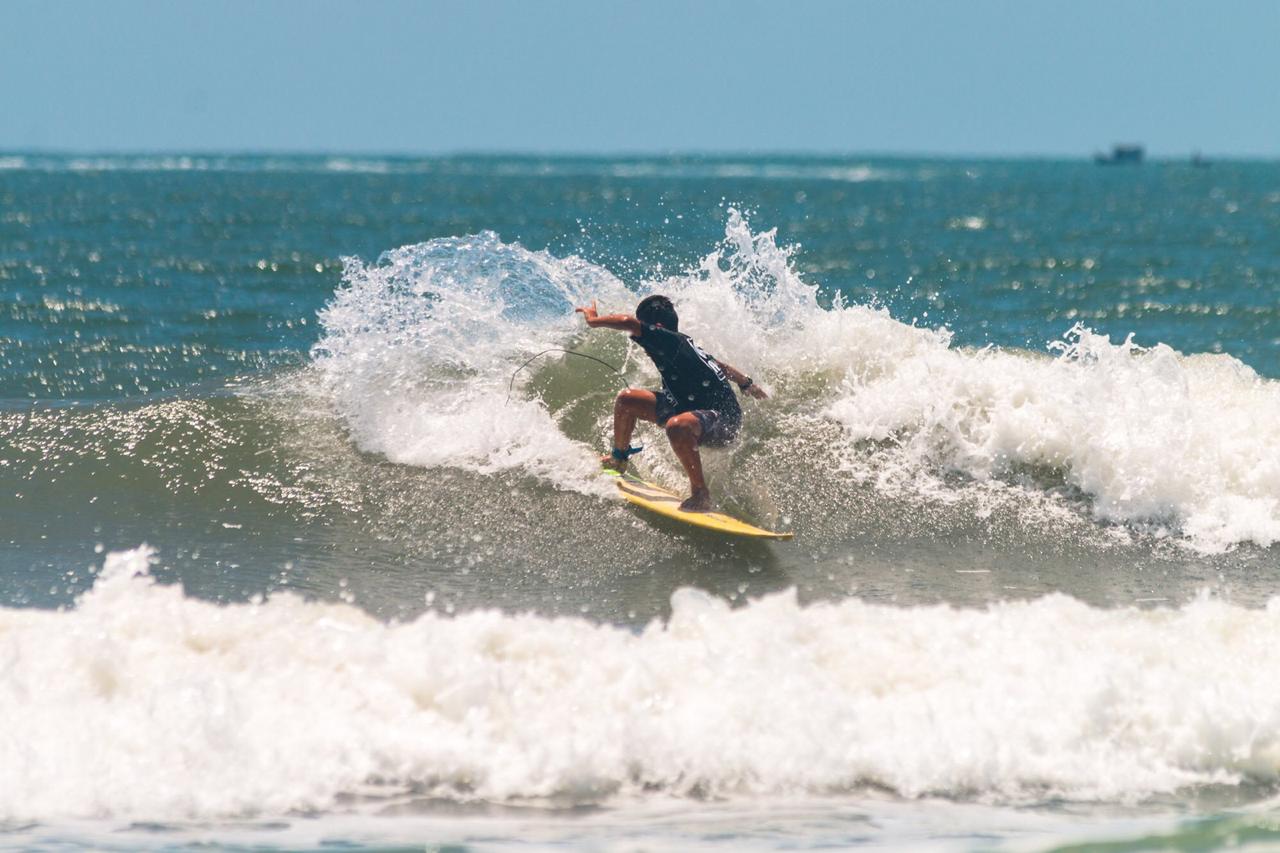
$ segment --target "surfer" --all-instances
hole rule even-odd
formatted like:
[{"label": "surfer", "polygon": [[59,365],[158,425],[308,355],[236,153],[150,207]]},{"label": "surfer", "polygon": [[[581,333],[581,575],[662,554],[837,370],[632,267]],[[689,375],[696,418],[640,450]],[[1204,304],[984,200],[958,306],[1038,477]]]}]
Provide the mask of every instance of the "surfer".
[{"label": "surfer", "polygon": [[691,494],[679,507],[687,511],[709,511],[711,502],[702,469],[698,446],[723,447],[736,439],[741,425],[741,409],[730,383],[759,400],[768,396],[748,375],[702,351],[688,336],[678,332],[678,317],[671,300],[664,296],[654,294],[640,301],[634,316],[625,314],[599,316],[594,299],[590,306],[574,309],[583,314],[589,326],[625,330],[653,361],[663,379],[660,391],[630,388],[619,393],[615,401],[613,446],[610,454],[601,458],[602,464],[621,473],[625,471],[629,457],[640,451],[629,444],[637,419],[643,419],[664,428],[675,453],[690,480]]}]

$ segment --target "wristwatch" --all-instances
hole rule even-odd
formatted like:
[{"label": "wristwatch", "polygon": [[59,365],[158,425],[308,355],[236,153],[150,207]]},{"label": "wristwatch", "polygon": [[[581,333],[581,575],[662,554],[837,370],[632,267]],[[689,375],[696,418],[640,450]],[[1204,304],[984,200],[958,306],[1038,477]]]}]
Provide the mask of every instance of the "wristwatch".
[{"label": "wristwatch", "polygon": [[753,384],[753,380],[751,377],[747,377],[745,382],[739,385],[740,391],[745,391],[749,389]]}]

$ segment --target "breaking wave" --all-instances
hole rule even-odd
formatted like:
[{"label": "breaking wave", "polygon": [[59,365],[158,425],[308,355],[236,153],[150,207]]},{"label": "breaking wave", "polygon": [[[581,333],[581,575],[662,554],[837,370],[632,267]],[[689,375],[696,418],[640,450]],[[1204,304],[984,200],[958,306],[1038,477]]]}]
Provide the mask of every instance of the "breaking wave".
[{"label": "breaking wave", "polygon": [[855,601],[800,606],[791,591],[755,600],[740,608],[688,588],[674,594],[671,618],[634,631],[579,619],[474,611],[454,617],[431,611],[408,623],[382,623],[350,605],[309,602],[287,593],[254,603],[223,606],[185,596],[180,586],[158,585],[148,573],[149,549],[109,554],[93,588],[68,611],[0,609],[0,709],[7,724],[0,742],[0,819],[91,817],[187,818],[271,814],[340,807],[344,795],[389,796],[406,791],[458,800],[547,799],[582,803],[651,795],[751,797],[842,792],[876,785],[906,797],[941,795],[1006,803],[1045,797],[1124,802],[1199,784],[1273,784],[1280,764],[1280,684],[1258,662],[1280,654],[1280,599],[1257,611],[1202,597],[1177,610],[1094,609],[1061,595],[970,610],[936,607],[898,608]]},{"label": "breaking wave", "polygon": [[[675,276],[628,285],[599,265],[504,243],[493,233],[428,241],[387,252],[373,265],[348,258],[344,285],[321,315],[324,332],[313,353],[328,399],[361,449],[405,464],[458,467],[485,473],[515,470],[562,488],[603,494],[593,459],[605,442],[614,379],[607,370],[549,355],[515,378],[515,398],[507,399],[513,372],[531,356],[550,347],[575,348],[620,365],[626,383],[655,384],[656,374],[617,334],[585,330],[571,309],[596,297],[604,310],[627,311],[645,294],[664,291],[677,302],[682,327],[709,351],[758,378],[774,394],[771,402],[748,405],[748,430],[769,433],[769,452],[786,456],[802,437],[827,449],[819,461],[792,450],[791,464],[812,467],[811,478],[848,477],[946,502],[972,486],[1011,485],[1009,500],[1024,502],[1028,484],[1047,499],[1073,492],[1097,519],[1178,534],[1198,549],[1221,550],[1246,541],[1269,547],[1280,534],[1280,387],[1228,355],[1185,355],[1159,344],[1148,348],[1073,327],[1045,352],[957,348],[947,331],[896,321],[885,308],[829,300],[795,271],[792,248],[777,245],[775,231],[753,232],[743,214],[730,210],[724,241],[695,267]],[[679,483],[678,469],[658,451],[648,459],[655,476]]]}]

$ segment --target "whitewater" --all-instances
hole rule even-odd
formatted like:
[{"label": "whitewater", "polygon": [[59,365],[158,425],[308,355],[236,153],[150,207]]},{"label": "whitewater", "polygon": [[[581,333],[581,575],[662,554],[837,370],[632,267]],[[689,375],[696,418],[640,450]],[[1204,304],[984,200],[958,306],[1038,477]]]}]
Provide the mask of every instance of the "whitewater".
[{"label": "whitewater", "polygon": [[593,436],[568,435],[545,400],[509,400],[513,370],[548,346],[579,346],[625,363],[628,382],[655,384],[653,368],[601,334],[585,334],[571,310],[597,297],[613,311],[627,311],[646,293],[668,293],[680,308],[683,328],[705,348],[764,381],[777,399],[766,408],[781,422],[774,442],[785,445],[828,424],[841,427],[838,443],[829,446],[836,472],[917,491],[929,489],[944,472],[959,472],[976,483],[1014,480],[1029,472],[1080,492],[1097,520],[1138,524],[1181,535],[1189,546],[1219,551],[1245,541],[1269,547],[1280,535],[1280,386],[1228,355],[1184,355],[1161,343],[1146,347],[1071,325],[1041,353],[954,347],[949,330],[895,320],[886,309],[835,300],[826,306],[793,268],[790,248],[777,246],[775,230],[755,233],[739,211],[729,208],[723,244],[686,274],[646,282],[637,294],[604,269],[574,257],[562,259],[503,243],[492,232],[387,251],[374,266],[348,258],[344,286],[319,316],[324,332],[313,352],[327,393],[361,448],[404,464],[459,467],[483,473],[514,468],[562,488],[601,493],[589,446],[608,430],[604,405]]},{"label": "whitewater", "polygon": [[0,611],[0,651],[6,670],[0,704],[6,724],[0,762],[3,820],[100,817],[193,820],[335,809],[353,791],[388,798],[410,789],[423,797],[592,803],[655,795],[723,798],[822,795],[879,787],[909,798],[942,795],[999,803],[1057,799],[1130,801],[1196,784],[1273,783],[1280,754],[1280,690],[1269,670],[1254,664],[1280,653],[1280,598],[1255,611],[1204,598],[1170,611],[1096,610],[1062,596],[971,610],[877,606],[855,601],[800,607],[793,592],[764,597],[737,608],[691,588],[674,594],[671,617],[634,631],[577,619],[482,611],[450,615],[433,610],[408,623],[383,624],[350,605],[309,602],[290,594],[229,607],[196,600],[149,577],[149,549],[108,554],[93,586],[69,612]]}]

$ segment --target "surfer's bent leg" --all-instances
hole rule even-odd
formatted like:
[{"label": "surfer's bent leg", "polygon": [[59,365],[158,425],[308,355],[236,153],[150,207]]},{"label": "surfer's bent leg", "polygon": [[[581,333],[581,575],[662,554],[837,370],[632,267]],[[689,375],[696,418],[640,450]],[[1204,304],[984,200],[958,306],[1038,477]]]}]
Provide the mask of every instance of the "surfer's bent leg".
[{"label": "surfer's bent leg", "polygon": [[[615,401],[614,414],[614,448],[625,452],[629,447],[637,418],[656,423],[656,394],[652,391],[629,388],[619,393]],[[612,454],[602,457],[602,464],[620,472],[626,471],[627,461],[618,461]]]},{"label": "surfer's bent leg", "polygon": [[692,412],[686,412],[669,418],[666,422],[665,428],[672,447],[689,477],[692,495],[681,504],[681,509],[688,511],[706,511],[711,507],[710,494],[704,479],[698,445],[703,429],[700,419]]}]

